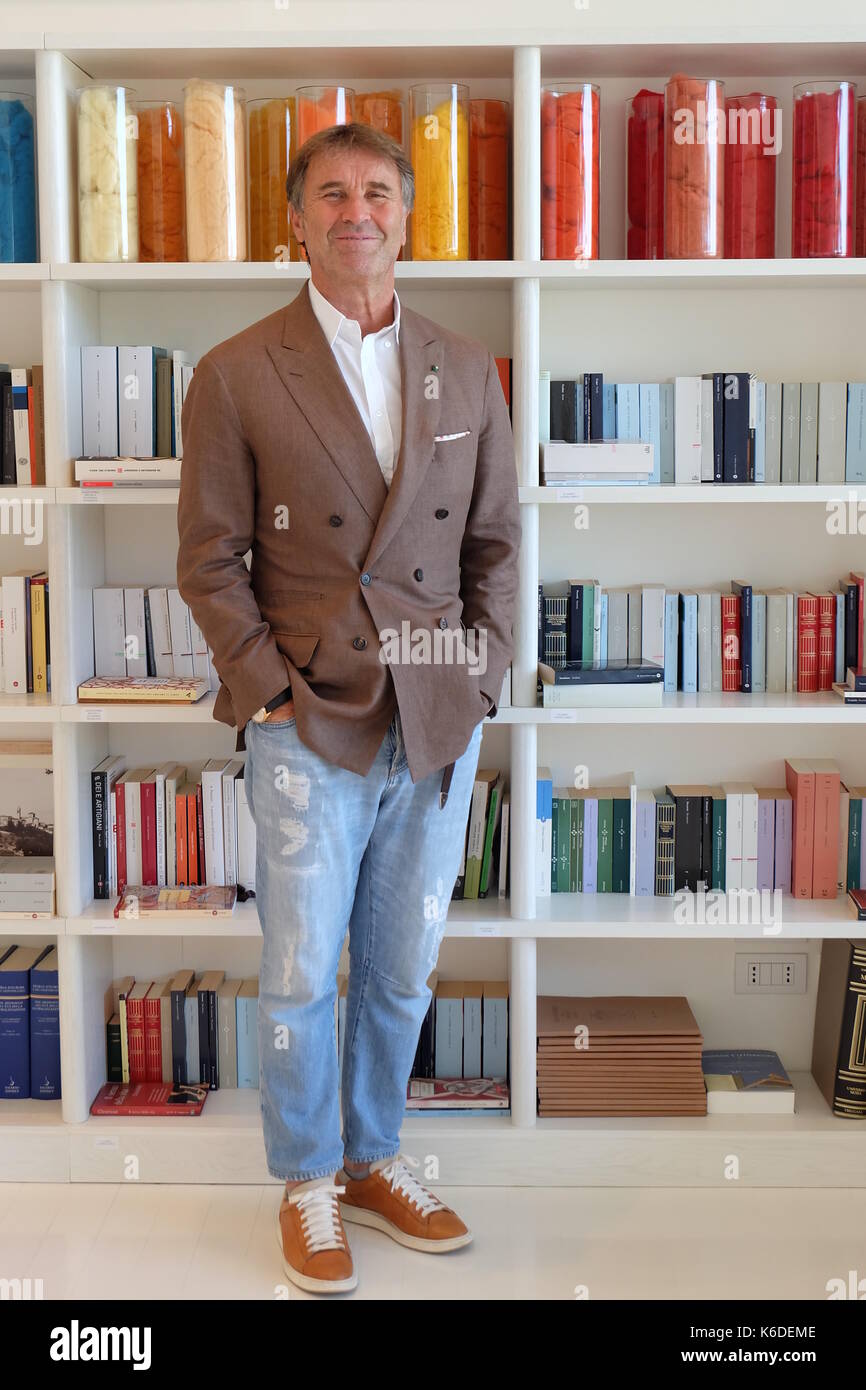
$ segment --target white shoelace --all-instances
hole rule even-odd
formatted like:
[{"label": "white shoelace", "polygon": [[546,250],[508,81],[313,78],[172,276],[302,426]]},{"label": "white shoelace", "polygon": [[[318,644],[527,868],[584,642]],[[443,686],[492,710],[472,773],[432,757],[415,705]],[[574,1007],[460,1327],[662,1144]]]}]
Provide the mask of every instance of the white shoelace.
[{"label": "white shoelace", "polygon": [[341,1229],[337,1196],[345,1192],[345,1186],[325,1184],[308,1190],[295,1198],[289,1197],[300,1210],[302,1231],[310,1254],[327,1249],[347,1249]]},{"label": "white shoelace", "polygon": [[390,1164],[381,1170],[382,1177],[390,1182],[392,1192],[403,1192],[411,1204],[416,1207],[424,1217],[439,1209],[446,1209],[444,1204],[418,1182],[406,1166],[407,1162],[418,1168],[420,1161],[408,1155],[404,1158],[399,1153]]}]

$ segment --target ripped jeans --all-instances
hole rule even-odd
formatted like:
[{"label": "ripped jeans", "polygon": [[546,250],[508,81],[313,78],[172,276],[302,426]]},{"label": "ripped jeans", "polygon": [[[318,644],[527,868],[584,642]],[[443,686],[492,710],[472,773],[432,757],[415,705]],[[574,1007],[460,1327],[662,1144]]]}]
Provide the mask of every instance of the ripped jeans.
[{"label": "ripped jeans", "polygon": [[[335,1173],[344,1160],[361,1163],[395,1155],[420,1031],[432,995],[426,981],[436,965],[449,903],[459,868],[480,749],[483,721],[479,721],[462,756],[456,760],[446,805],[439,809],[441,769],[413,785],[408,768],[397,711],[366,777],[328,762],[301,742],[294,720],[246,724],[245,791],[256,828],[256,903],[263,936],[258,1007],[260,1101],[267,1166],[273,1177],[302,1181]],[[350,964],[342,1077],[338,1076],[335,1025],[336,971],[348,927]]]}]

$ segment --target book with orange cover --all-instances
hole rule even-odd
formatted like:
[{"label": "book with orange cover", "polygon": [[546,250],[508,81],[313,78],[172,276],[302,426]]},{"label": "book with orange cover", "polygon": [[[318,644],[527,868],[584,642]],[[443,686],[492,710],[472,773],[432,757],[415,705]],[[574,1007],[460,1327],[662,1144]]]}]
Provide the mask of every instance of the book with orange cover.
[{"label": "book with orange cover", "polygon": [[186,783],[182,783],[177,790],[175,798],[176,809],[175,814],[176,866],[176,880],[178,885],[187,885],[189,881],[188,872],[187,804]]},{"label": "book with orange cover", "polygon": [[792,877],[791,892],[795,898],[805,899],[812,896],[815,808],[815,774],[812,764],[804,759],[786,759],[785,764],[786,786],[792,797],[793,809]]},{"label": "book with orange cover", "polygon": [[[121,914],[144,916],[186,912],[217,916],[228,916],[232,914],[237,900],[237,885],[194,885],[173,887],[150,885],[129,885],[115,905],[113,915],[118,918]],[[155,985],[154,994],[159,989]]]},{"label": "book with orange cover", "polygon": [[836,899],[838,883],[840,799],[841,781],[838,765],[830,759],[809,759],[815,778],[815,797],[812,882],[811,897],[823,899]]}]

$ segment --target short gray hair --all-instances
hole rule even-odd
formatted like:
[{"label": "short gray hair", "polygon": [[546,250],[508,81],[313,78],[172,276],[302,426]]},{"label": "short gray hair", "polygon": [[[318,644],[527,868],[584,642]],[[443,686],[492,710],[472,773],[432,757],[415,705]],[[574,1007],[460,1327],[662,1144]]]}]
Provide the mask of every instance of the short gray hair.
[{"label": "short gray hair", "polygon": [[287,200],[297,213],[302,214],[305,178],[312,158],[320,153],[362,150],[395,163],[400,177],[403,207],[411,212],[414,204],[415,180],[413,166],[400,145],[389,136],[359,122],[333,126],[317,132],[306,140],[291,162],[286,179]]}]

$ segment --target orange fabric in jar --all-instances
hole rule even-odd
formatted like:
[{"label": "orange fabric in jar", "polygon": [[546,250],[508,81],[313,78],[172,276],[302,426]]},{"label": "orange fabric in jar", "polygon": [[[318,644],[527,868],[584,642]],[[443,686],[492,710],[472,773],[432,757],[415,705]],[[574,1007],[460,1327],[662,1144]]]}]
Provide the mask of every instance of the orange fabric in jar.
[{"label": "orange fabric in jar", "polygon": [[541,213],[542,259],[598,259],[599,156],[599,101],[597,92],[586,89],[558,94],[553,91],[542,91],[541,132],[542,194]]},{"label": "orange fabric in jar", "polygon": [[178,108],[171,102],[156,108],[143,108],[137,112],[138,130],[139,260],[143,262],[163,262],[182,261],[186,260],[183,147],[182,121]]},{"label": "orange fabric in jar", "polygon": [[[675,74],[666,87],[665,114],[665,258],[722,258],[724,249],[724,148],[702,118],[697,103],[704,102],[707,116],[711,114],[709,103],[715,93],[717,120],[723,126],[725,119],[724,89],[721,83]],[[691,112],[694,138],[692,142],[680,142],[674,137],[678,126],[673,117],[680,110]]]},{"label": "orange fabric in jar", "polygon": [[272,261],[286,256],[277,247],[287,247],[290,261],[300,261],[300,251],[289,223],[286,190],[286,178],[290,158],[294,155],[295,98],[273,98],[259,106],[251,106],[248,113],[249,155],[250,259],[254,261]]},{"label": "orange fabric in jar", "polygon": [[358,122],[369,126],[389,136],[402,146],[404,137],[403,126],[403,111],[401,94],[397,89],[377,92],[357,94],[354,101],[354,119]]},{"label": "orange fabric in jar", "polygon": [[331,89],[315,100],[299,93],[297,100],[298,146],[302,145],[308,138],[319,131],[345,122],[338,118],[338,112],[345,110],[345,121],[353,120],[353,100],[347,93],[342,103],[338,100],[339,90]]},{"label": "orange fabric in jar", "polygon": [[509,255],[509,188],[510,114],[508,106],[497,100],[470,101],[469,200],[470,258],[478,260],[508,259]]}]

